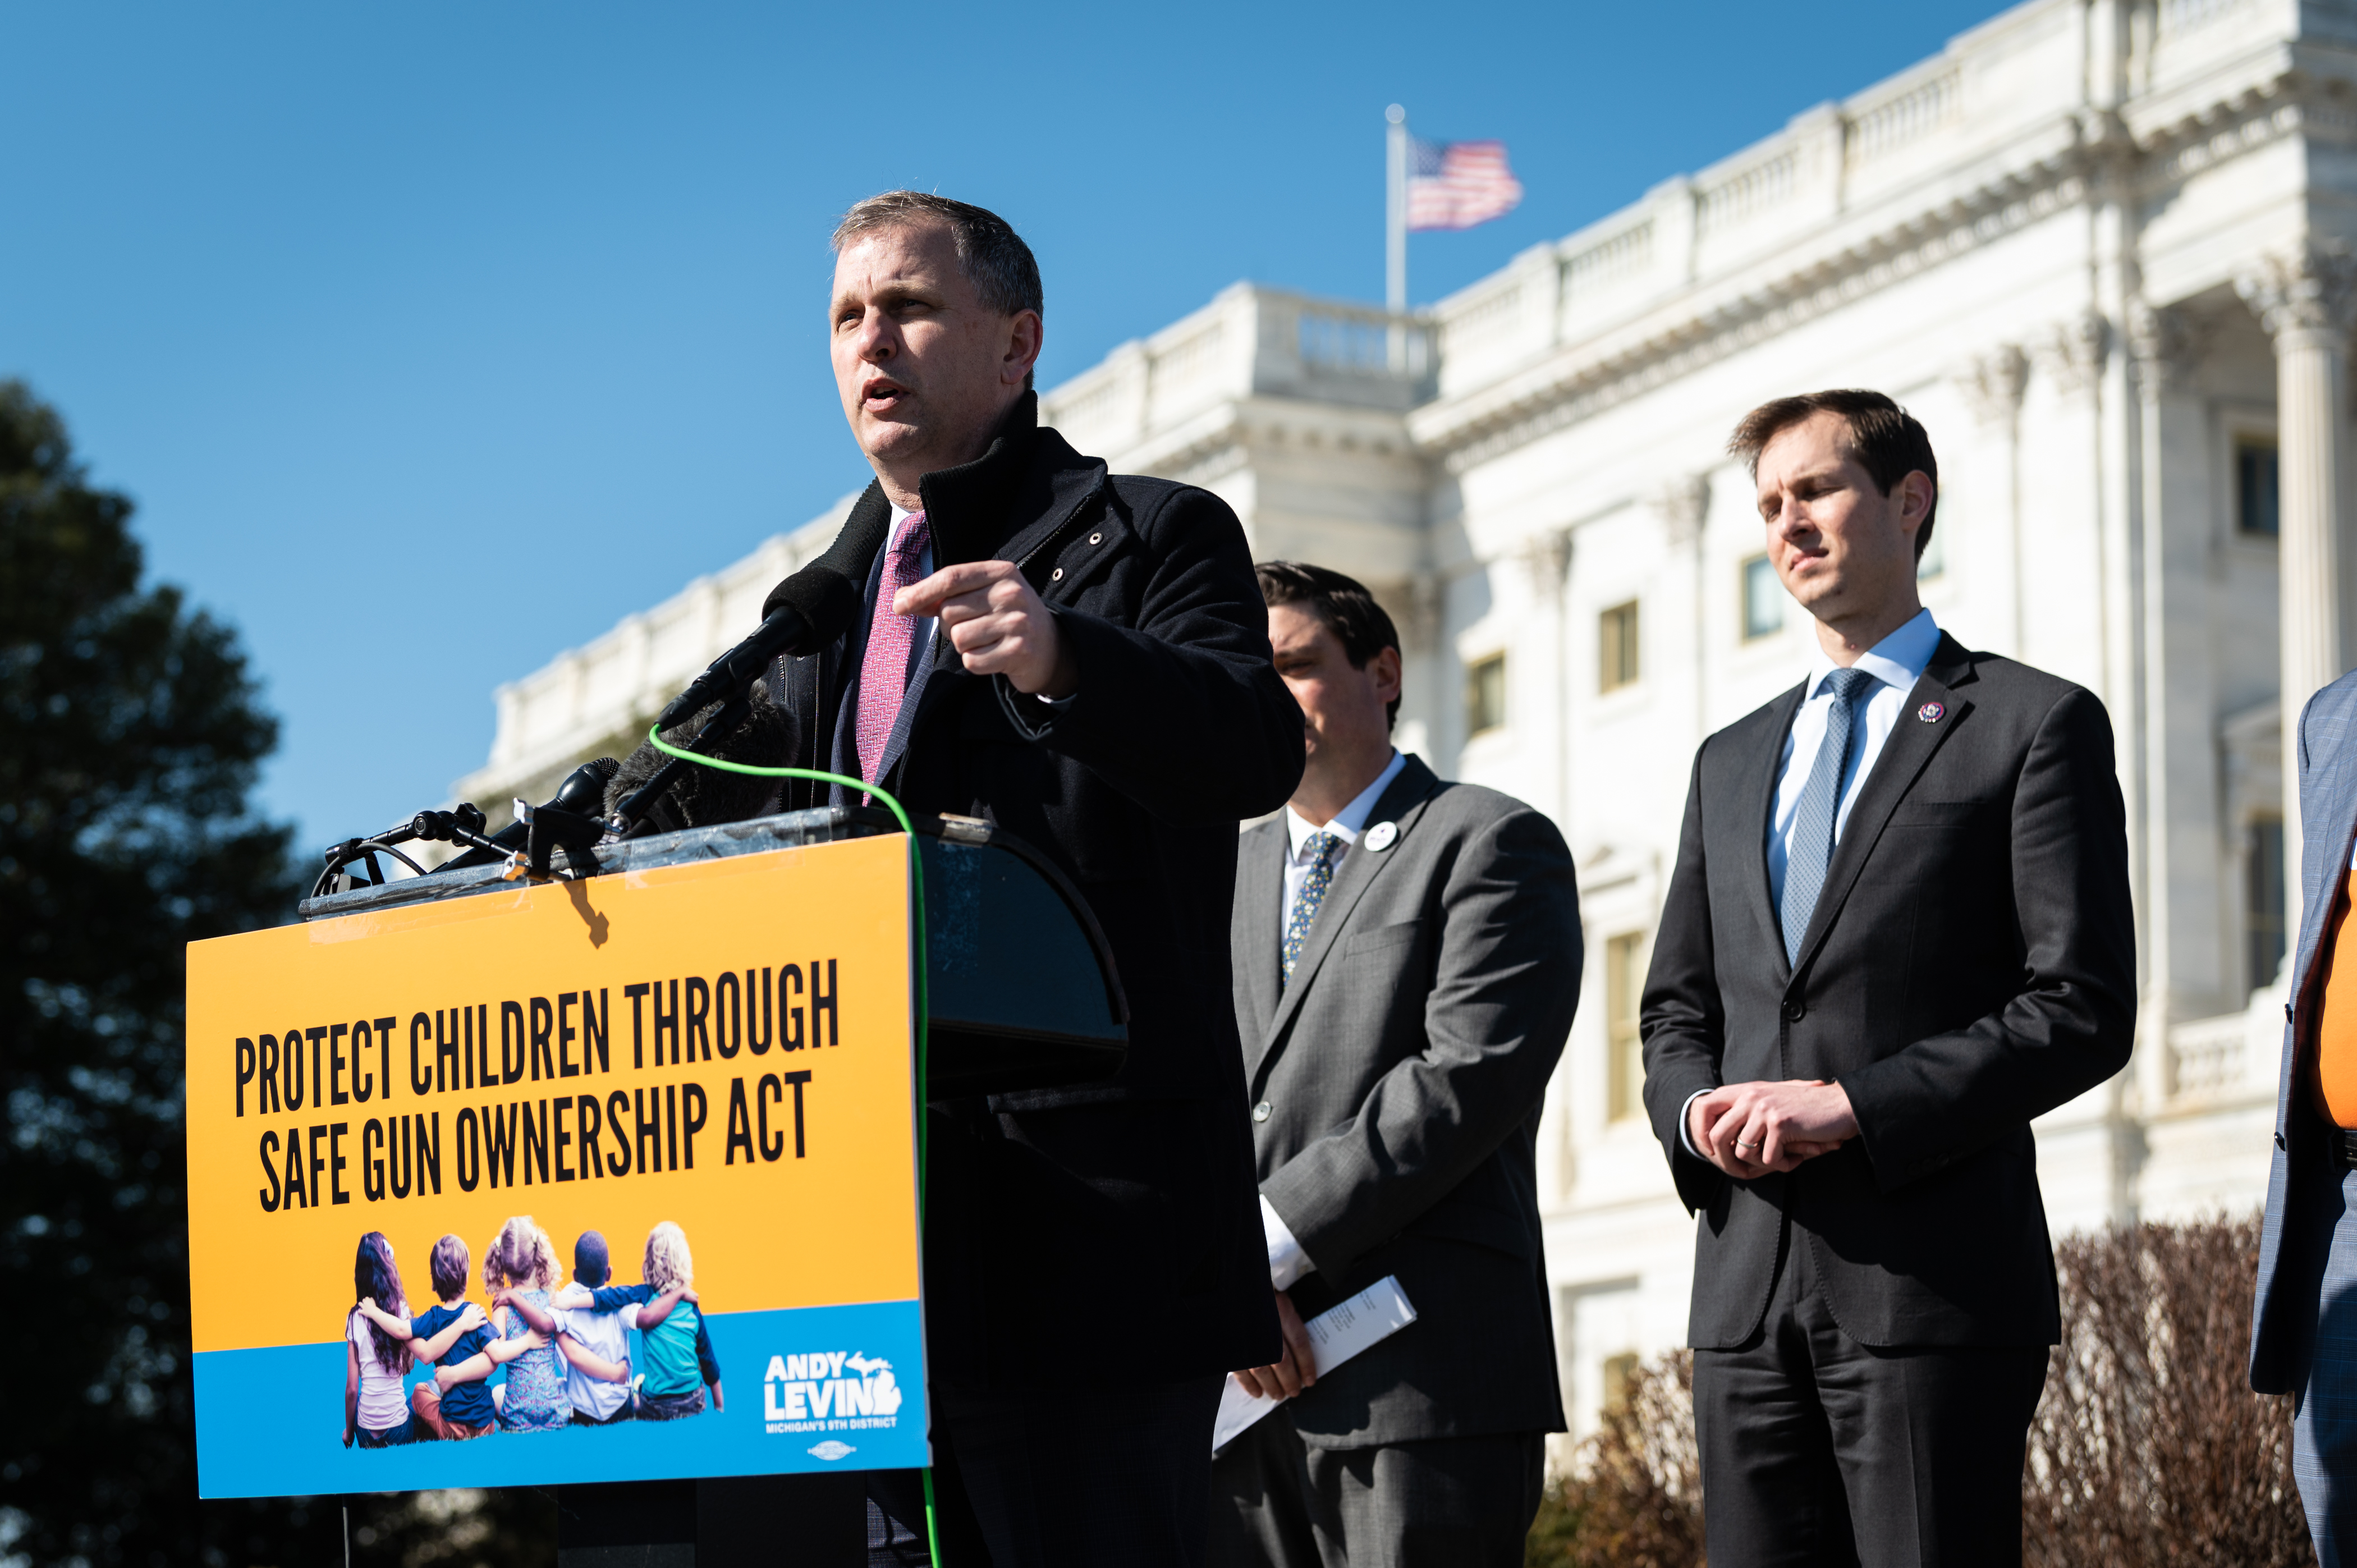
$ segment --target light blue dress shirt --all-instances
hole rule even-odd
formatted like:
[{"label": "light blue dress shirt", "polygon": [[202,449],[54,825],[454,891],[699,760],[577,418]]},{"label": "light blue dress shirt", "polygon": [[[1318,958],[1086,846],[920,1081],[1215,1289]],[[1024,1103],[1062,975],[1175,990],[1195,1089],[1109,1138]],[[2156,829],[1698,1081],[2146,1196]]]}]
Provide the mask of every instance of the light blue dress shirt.
[{"label": "light blue dress shirt", "polygon": [[[1935,652],[1942,634],[1929,609],[1923,609],[1858,658],[1853,667],[1874,677],[1877,683],[1863,702],[1853,702],[1851,746],[1834,827],[1834,843],[1837,847],[1856,800],[1899,719],[1905,701]],[[1785,742],[1766,847],[1771,908],[1781,908],[1797,810],[1824,737],[1834,696],[1824,679],[1838,666],[1819,646],[1813,653],[1809,672],[1809,694],[1796,714]]]},{"label": "light blue dress shirt", "polygon": [[[1928,607],[1894,630],[1858,659],[1853,667],[1875,677],[1876,685],[1863,702],[1853,701],[1851,745],[1834,827],[1834,843],[1837,847],[1853,808],[1900,717],[1906,699],[1934,655],[1942,635]],[[1813,649],[1808,676],[1808,693],[1786,736],[1765,848],[1771,908],[1781,908],[1798,807],[1825,735],[1834,696],[1824,679],[1838,666],[1819,644]],[[1690,1138],[1688,1113],[1700,1090],[1682,1105],[1678,1134],[1689,1151],[1700,1157]]]}]

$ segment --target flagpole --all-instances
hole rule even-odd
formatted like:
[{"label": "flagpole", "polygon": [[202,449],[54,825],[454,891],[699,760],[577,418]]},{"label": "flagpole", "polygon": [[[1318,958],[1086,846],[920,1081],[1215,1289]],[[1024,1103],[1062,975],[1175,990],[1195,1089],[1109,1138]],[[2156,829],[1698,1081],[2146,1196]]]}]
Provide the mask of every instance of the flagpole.
[{"label": "flagpole", "polygon": [[1407,307],[1407,253],[1406,250],[1408,135],[1405,108],[1394,103],[1387,110],[1386,306],[1392,315],[1404,314]]}]

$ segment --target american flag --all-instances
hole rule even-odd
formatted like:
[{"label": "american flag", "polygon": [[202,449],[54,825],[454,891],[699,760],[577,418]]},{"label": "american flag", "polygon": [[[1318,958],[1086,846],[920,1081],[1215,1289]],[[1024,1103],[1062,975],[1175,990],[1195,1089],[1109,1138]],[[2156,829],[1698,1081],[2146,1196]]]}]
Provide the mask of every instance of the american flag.
[{"label": "american flag", "polygon": [[1461,230],[1501,217],[1518,206],[1523,189],[1509,169],[1504,143],[1493,140],[1434,143],[1411,137],[1408,160],[1406,229],[1411,231]]}]

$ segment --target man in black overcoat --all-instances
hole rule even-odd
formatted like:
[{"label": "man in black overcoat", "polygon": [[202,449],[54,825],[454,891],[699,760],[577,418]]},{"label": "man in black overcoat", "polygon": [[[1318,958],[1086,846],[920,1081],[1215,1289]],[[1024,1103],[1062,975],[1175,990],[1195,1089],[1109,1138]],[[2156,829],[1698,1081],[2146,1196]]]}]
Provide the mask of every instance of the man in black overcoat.
[{"label": "man in black overcoat", "polygon": [[[1127,1065],[1109,1082],[933,1104],[925,1266],[936,1463],[945,1557],[952,1564],[1192,1564],[1201,1560],[1209,1500],[1210,1433],[1225,1372],[1277,1356],[1228,966],[1238,821],[1281,807],[1305,765],[1301,713],[1271,666],[1265,616],[1243,530],[1228,505],[1200,489],[1110,473],[1038,422],[1030,375],[1041,344],[1041,287],[1030,250],[996,214],[942,198],[896,191],[857,204],[838,227],[829,327],[845,417],[877,477],[851,512],[846,540],[888,518],[883,546],[845,565],[867,598],[850,632],[817,655],[782,660],[771,684],[801,734],[799,763],[874,781],[915,811],[980,816],[1039,850],[1076,884],[1109,941],[1132,1012]],[[877,1500],[922,1538],[910,1487],[884,1484]],[[785,806],[825,802],[827,786],[790,787]]]},{"label": "man in black overcoat", "polygon": [[2107,718],[2088,691],[2007,659],[1970,651],[1940,629],[1916,596],[1918,561],[1934,523],[1938,475],[1928,435],[1886,395],[1838,391],[1773,401],[1744,420],[1731,448],[1752,467],[1767,549],[1782,583],[1814,622],[1805,682],[1706,740],[1696,756],[1681,841],[1642,1004],[1646,1105],[1684,1200],[1700,1215],[1689,1330],[1711,1568],[1860,1563],[1870,1568],[2019,1563],[2024,1444],[2059,1328],[2056,1283],[2038,1177],[2031,1120],[2098,1085],[2129,1059],[2136,1000],[2124,815]]}]

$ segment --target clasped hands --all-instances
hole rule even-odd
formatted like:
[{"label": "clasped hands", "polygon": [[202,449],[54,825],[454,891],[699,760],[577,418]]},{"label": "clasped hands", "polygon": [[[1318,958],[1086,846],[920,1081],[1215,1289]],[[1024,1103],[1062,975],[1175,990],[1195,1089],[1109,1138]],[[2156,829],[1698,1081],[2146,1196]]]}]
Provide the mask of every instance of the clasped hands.
[{"label": "clasped hands", "polygon": [[1796,1168],[1805,1161],[1834,1151],[1859,1132],[1848,1096],[1838,1084],[1821,1080],[1750,1081],[1722,1086],[1694,1098],[1686,1110],[1686,1133],[1695,1152],[1729,1176],[1746,1180]]},{"label": "clasped hands", "polygon": [[895,594],[891,608],[897,614],[909,617],[936,616],[969,672],[984,675],[1002,674],[1022,693],[1054,700],[1071,695],[1078,687],[1078,673],[1070,646],[1060,638],[1055,618],[1016,564],[1002,560],[952,564]]}]

